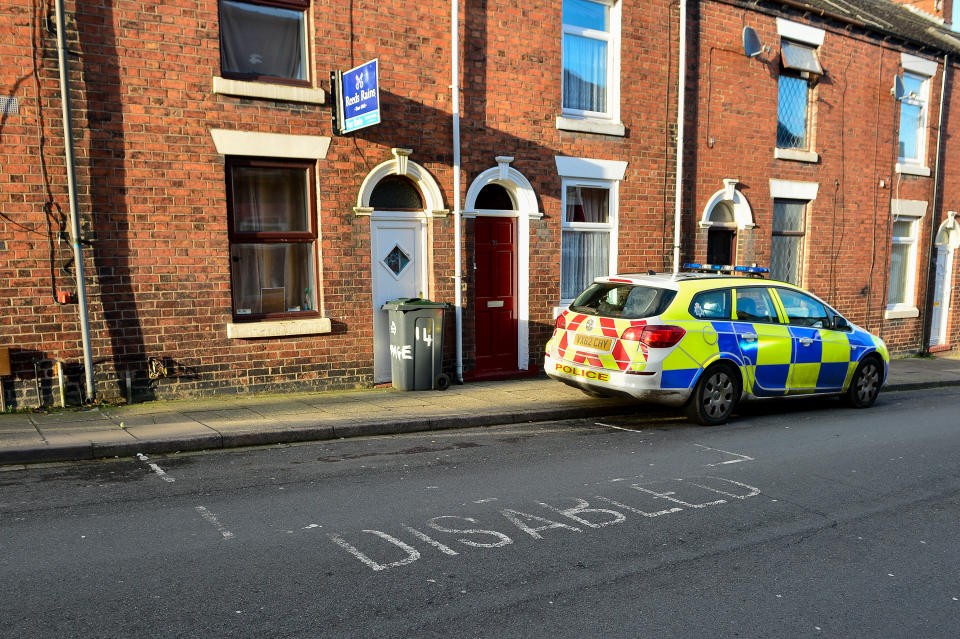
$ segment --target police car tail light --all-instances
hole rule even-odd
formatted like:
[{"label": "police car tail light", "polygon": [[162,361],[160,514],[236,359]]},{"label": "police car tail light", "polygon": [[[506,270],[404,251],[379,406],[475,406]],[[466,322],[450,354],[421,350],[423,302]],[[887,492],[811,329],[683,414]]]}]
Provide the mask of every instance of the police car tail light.
[{"label": "police car tail light", "polygon": [[566,330],[566,324],[565,315],[561,313],[556,319],[555,328],[558,330]]},{"label": "police car tail light", "polygon": [[640,341],[652,348],[665,348],[674,346],[682,339],[685,334],[685,330],[679,326],[669,325],[649,325],[644,327],[640,336]]},{"label": "police car tail light", "polygon": [[620,338],[621,340],[632,341],[641,341],[643,329],[645,327],[628,327],[622,334]]}]

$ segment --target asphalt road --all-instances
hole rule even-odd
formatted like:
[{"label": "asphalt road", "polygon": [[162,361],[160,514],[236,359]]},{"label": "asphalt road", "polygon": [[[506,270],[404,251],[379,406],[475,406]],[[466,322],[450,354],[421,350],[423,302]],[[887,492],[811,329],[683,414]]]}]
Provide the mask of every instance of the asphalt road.
[{"label": "asphalt road", "polygon": [[693,427],[669,411],[640,408],[632,415],[198,454],[39,467],[0,472],[0,637],[18,637],[777,637],[957,637],[960,618],[960,396],[955,389],[882,394],[876,407],[860,412],[829,399],[753,404],[728,425],[714,428]]}]

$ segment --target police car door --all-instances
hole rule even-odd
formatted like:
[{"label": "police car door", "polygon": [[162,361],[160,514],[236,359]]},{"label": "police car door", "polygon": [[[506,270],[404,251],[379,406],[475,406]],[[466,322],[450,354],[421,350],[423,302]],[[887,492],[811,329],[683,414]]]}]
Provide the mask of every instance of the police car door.
[{"label": "police car door", "polygon": [[789,322],[793,347],[789,391],[793,393],[828,392],[841,390],[847,373],[850,356],[850,347],[846,332],[833,330],[831,315],[825,305],[809,295],[792,289],[777,288],[776,292]]},{"label": "police car door", "polygon": [[789,376],[791,352],[792,347],[788,327],[781,323],[773,298],[768,287],[755,286],[735,289],[735,300],[734,313],[736,319],[733,324],[745,362],[753,374],[753,394],[759,396],[779,395],[785,392]]}]

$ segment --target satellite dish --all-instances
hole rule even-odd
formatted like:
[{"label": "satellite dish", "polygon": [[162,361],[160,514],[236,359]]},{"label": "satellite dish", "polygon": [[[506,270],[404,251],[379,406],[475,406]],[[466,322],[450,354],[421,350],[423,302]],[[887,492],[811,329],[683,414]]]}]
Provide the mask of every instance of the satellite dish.
[{"label": "satellite dish", "polygon": [[758,56],[763,52],[764,48],[756,31],[751,27],[748,26],[743,28],[743,46],[745,55],[751,58]]},{"label": "satellite dish", "polygon": [[905,97],[906,91],[901,77],[898,74],[895,78],[894,86],[891,91],[894,95],[895,99],[899,101]]}]

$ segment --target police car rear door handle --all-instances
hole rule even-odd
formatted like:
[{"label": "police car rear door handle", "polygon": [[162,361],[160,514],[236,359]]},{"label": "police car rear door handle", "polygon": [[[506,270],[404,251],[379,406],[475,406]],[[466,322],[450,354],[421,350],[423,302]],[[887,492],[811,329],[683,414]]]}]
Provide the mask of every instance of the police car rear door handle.
[{"label": "police car rear door handle", "polygon": [[756,341],[757,337],[758,337],[756,333],[744,333],[743,335],[742,333],[742,338],[747,341]]},{"label": "police car rear door handle", "polygon": [[813,343],[813,339],[808,337],[803,337],[799,339],[800,343],[805,346],[809,346]]}]

